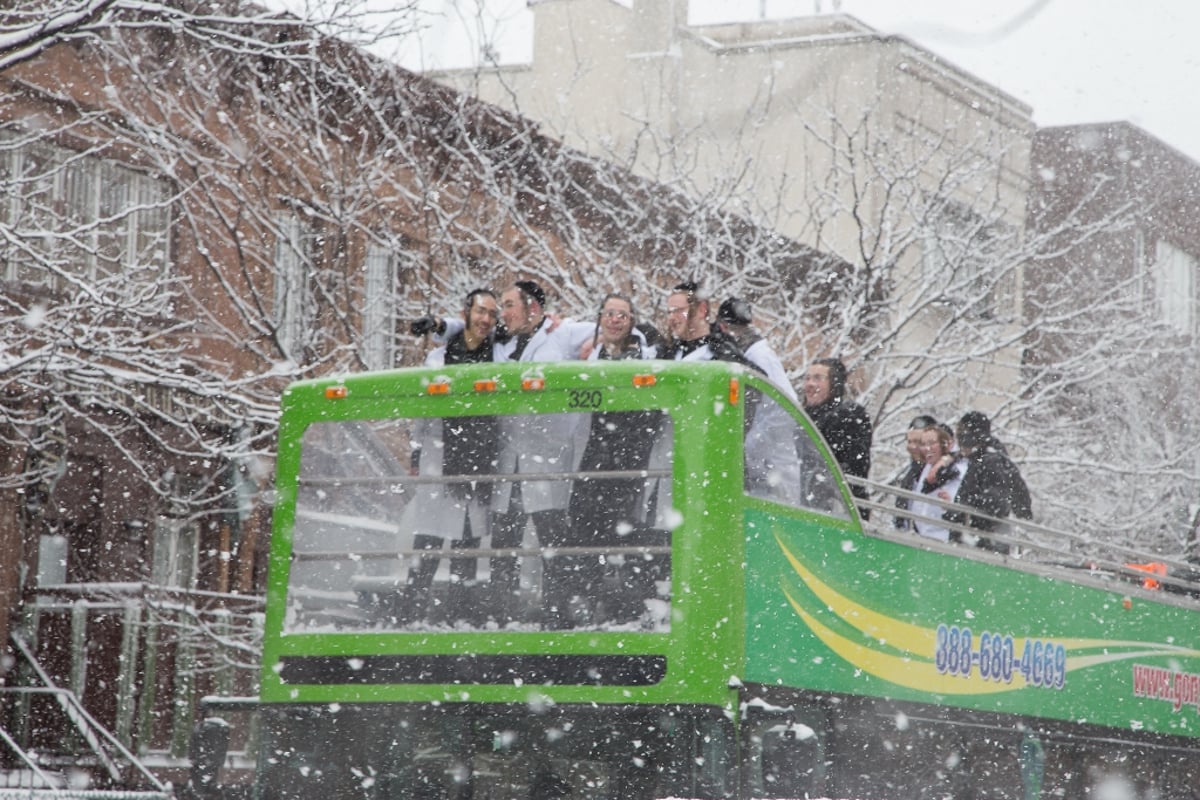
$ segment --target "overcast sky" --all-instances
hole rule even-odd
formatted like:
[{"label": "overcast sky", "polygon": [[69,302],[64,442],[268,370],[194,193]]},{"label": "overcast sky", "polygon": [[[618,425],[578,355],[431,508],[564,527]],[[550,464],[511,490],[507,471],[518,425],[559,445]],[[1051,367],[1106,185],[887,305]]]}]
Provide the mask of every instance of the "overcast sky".
[{"label": "overcast sky", "polygon": [[[853,15],[882,32],[902,34],[1032,106],[1035,123],[1044,126],[1127,119],[1200,162],[1200,102],[1195,101],[1200,79],[1200,2],[1190,0],[878,0],[690,0],[689,22],[698,24],[837,11]],[[462,28],[479,29],[478,4],[484,3],[490,13],[485,24],[504,62],[529,61],[532,18],[524,0],[419,0],[427,12],[427,31],[419,48],[407,44],[399,58],[407,66],[457,66],[479,48],[472,46]]]}]

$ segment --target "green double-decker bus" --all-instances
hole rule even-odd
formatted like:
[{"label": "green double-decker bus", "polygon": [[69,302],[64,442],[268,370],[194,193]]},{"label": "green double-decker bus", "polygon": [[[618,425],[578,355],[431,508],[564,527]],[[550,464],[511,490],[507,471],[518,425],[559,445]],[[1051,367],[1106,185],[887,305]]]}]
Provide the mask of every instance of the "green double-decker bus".
[{"label": "green double-decker bus", "polygon": [[263,664],[257,794],[260,798],[491,798],[1083,798],[1088,797],[1195,798],[1200,775],[1200,604],[1188,591],[1151,590],[1124,576],[1053,564],[1063,558],[1003,555],[898,532],[880,512],[865,526],[848,487],[806,415],[764,378],[735,364],[653,361],[577,362],[408,369],[297,383],[283,397]]}]

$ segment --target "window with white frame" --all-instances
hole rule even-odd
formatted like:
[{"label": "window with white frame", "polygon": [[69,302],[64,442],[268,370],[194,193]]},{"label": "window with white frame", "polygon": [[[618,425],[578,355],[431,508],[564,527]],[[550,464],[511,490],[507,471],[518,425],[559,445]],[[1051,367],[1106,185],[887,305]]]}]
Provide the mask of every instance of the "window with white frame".
[{"label": "window with white frame", "polygon": [[390,249],[378,244],[371,244],[367,251],[365,265],[362,319],[362,348],[364,361],[369,369],[386,369],[394,366],[395,335],[394,286],[396,275],[396,260]]},{"label": "window with white frame", "polygon": [[193,521],[163,516],[157,519],[152,547],[151,580],[156,586],[195,589],[197,574],[199,539],[198,525]]},{"label": "window with white frame", "polygon": [[114,289],[127,279],[143,279],[148,285],[163,275],[169,263],[171,190],[168,182],[117,162],[63,148],[13,130],[0,131],[0,230],[0,279],[62,291],[76,281],[114,282]]},{"label": "window with white frame", "polygon": [[190,512],[193,502],[202,497],[207,481],[205,477],[174,472],[168,479],[170,486],[170,500],[153,525],[151,563],[151,581],[158,586],[179,588],[191,590],[195,588],[198,575],[200,534],[200,524]]},{"label": "window with white frame", "polygon": [[312,237],[301,219],[293,215],[284,215],[276,218],[275,275],[275,321],[279,343],[285,355],[297,360],[303,347],[310,303],[309,292],[309,264],[311,259],[310,248]]},{"label": "window with white frame", "polygon": [[1200,264],[1196,256],[1187,252],[1167,241],[1161,239],[1156,243],[1154,270],[1160,318],[1180,334],[1191,336],[1195,333],[1197,325],[1197,270]]},{"label": "window with white frame", "polygon": [[1012,313],[1011,279],[1002,273],[1002,259],[1003,231],[1001,226],[985,220],[970,208],[957,203],[946,203],[921,230],[921,276],[924,285],[930,290],[941,294],[945,302],[968,306],[973,315],[988,318]]}]

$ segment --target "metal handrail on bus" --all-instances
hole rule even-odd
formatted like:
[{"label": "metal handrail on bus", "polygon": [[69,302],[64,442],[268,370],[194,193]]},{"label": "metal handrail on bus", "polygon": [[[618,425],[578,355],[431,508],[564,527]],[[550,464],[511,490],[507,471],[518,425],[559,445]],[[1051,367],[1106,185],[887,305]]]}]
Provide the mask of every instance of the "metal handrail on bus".
[{"label": "metal handrail on bus", "polygon": [[476,483],[511,483],[528,481],[589,480],[605,480],[625,478],[647,479],[670,478],[673,472],[668,468],[656,469],[571,471],[491,474],[418,475],[402,474],[346,477],[316,478],[300,476],[296,484],[301,487],[326,488],[334,487],[384,485],[400,483],[409,485],[452,484],[469,482]]},{"label": "metal handrail on bus", "polygon": [[670,555],[672,550],[668,545],[633,546],[549,546],[542,548],[470,548],[420,549],[404,548],[382,551],[293,551],[292,558],[297,561],[387,560],[395,560],[407,558],[428,559],[483,557],[522,557],[604,555]]},{"label": "metal handrail on bus", "polygon": [[[670,545],[617,545],[613,546],[555,546],[540,548],[393,548],[371,551],[309,551],[293,550],[291,557],[294,561],[338,561],[350,559],[372,560],[427,559],[442,559],[448,554],[456,558],[479,557],[518,557],[612,555],[650,556],[671,554]],[[618,479],[664,479],[672,477],[672,470],[663,469],[610,470],[491,474],[416,476],[408,475],[368,476],[345,478],[299,478],[298,485],[315,488],[403,484],[445,485],[468,482],[493,483],[532,481],[585,480],[598,481]],[[395,529],[394,523],[323,512],[297,509],[297,517],[311,517],[333,522],[353,522],[356,526],[387,532]],[[446,535],[447,542],[457,537]]]},{"label": "metal handrail on bus", "polygon": [[[1010,517],[994,517],[974,508],[895,486],[846,475],[847,484],[867,490],[871,497],[883,496],[921,502],[992,523],[994,530],[982,530],[966,524],[926,516],[876,500],[854,497],[854,505],[895,518],[918,522],[924,522],[956,532],[969,540],[983,538],[1007,545],[1014,550],[1006,557],[1016,560],[1043,559],[1040,563],[1058,567],[1111,572],[1140,583],[1150,578],[1162,585],[1175,587],[1182,592],[1200,596],[1200,565],[1118,544],[1098,541],[1091,537],[1053,528],[1028,520]],[[1196,578],[1157,574],[1152,575],[1101,554],[1087,554],[1088,550],[1102,548],[1130,561],[1159,563]],[[1036,534],[1066,542],[1076,550],[1057,548],[1035,539]],[[868,527],[877,534],[886,529],[876,523],[878,516],[874,513]],[[892,527],[891,535],[900,532]]]}]

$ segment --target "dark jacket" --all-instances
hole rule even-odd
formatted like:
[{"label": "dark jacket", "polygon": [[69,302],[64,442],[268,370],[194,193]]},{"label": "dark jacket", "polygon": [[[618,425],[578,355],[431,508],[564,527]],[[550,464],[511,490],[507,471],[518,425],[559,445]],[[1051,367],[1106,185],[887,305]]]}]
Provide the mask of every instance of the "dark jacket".
[{"label": "dark jacket", "polygon": [[[918,481],[925,467],[924,462],[910,460],[908,467],[902,475],[890,484],[906,491],[920,491]],[[892,522],[897,529],[911,529],[911,522],[909,518],[897,515]],[[911,506],[908,497],[897,496],[895,500],[895,508],[907,511]]]},{"label": "dark jacket", "polygon": [[[861,405],[841,398],[835,398],[814,407],[804,407],[807,413],[828,444],[832,454],[845,474],[863,478],[868,476],[870,465],[873,428],[869,415]],[[851,493],[858,498],[868,499],[867,489],[858,486],[851,486]],[[869,518],[869,509],[859,506],[859,512],[863,519]]]},{"label": "dark jacket", "polygon": [[846,474],[866,478],[870,467],[870,456],[873,434],[873,426],[865,409],[860,405],[844,399],[833,399],[814,407],[804,407],[810,418],[825,439],[835,459]]},{"label": "dark jacket", "polygon": [[[1028,488],[1017,467],[1009,458],[1003,445],[990,437],[967,457],[967,470],[955,499],[955,503],[975,508],[989,516],[1003,518],[1011,515],[1023,519],[1032,519],[1032,504]],[[944,519],[985,531],[995,530],[995,525],[992,521],[960,512],[947,511]],[[1005,546],[993,546],[989,540],[981,539],[978,546],[1007,552]]]},{"label": "dark jacket", "polygon": [[[496,418],[491,416],[444,418],[442,427],[443,451],[443,475],[493,474],[498,450],[498,423]],[[444,364],[490,363],[493,359],[493,341],[490,337],[474,350],[467,349],[464,332],[460,331],[451,336],[446,343]],[[484,482],[474,485],[464,483],[449,483],[449,493],[460,496],[472,492],[486,502],[490,496],[492,484]]]}]

